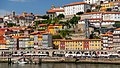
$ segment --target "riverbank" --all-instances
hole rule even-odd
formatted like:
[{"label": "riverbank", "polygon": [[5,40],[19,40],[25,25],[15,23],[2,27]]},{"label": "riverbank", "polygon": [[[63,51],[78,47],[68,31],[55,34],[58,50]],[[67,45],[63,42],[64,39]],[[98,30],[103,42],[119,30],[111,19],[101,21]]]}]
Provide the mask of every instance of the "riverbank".
[{"label": "riverbank", "polygon": [[83,59],[69,58],[64,58],[66,59],[56,60],[47,60],[47,59],[42,61],[42,63],[87,63],[100,64],[120,64],[120,58],[116,58],[112,59],[111,57],[111,59],[107,59],[107,58],[102,59],[98,58],[100,59],[89,58]]},{"label": "riverbank", "polygon": [[[45,59],[41,59],[41,61],[34,61],[33,59],[33,63],[85,63],[98,64],[120,64],[120,58],[113,58],[107,59],[109,58],[96,58],[98,59],[94,58],[87,58],[83,59],[69,58],[55,58],[57,59],[53,58],[55,59],[51,58],[43,58]],[[0,63],[8,63],[8,59],[0,59]]]}]

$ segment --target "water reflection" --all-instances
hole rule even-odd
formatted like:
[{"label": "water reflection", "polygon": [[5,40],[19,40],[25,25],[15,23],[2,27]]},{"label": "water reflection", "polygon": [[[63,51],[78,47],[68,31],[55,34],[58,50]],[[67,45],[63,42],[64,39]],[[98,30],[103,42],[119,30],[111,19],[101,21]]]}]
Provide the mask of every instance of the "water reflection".
[{"label": "water reflection", "polygon": [[0,63],[0,68],[120,68],[120,65],[108,64],[88,64],[74,63],[42,63],[41,65],[29,64],[23,64],[25,65],[21,64],[23,65],[17,64],[8,65],[7,63]]}]

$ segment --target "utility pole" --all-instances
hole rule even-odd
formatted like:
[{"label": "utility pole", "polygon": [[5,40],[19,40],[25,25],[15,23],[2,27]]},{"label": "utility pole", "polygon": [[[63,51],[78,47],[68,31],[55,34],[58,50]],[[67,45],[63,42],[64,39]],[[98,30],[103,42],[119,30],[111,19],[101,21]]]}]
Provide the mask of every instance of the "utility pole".
[{"label": "utility pole", "polygon": [[89,38],[90,35],[89,30],[89,23],[88,19],[85,19],[85,30],[86,38]]}]

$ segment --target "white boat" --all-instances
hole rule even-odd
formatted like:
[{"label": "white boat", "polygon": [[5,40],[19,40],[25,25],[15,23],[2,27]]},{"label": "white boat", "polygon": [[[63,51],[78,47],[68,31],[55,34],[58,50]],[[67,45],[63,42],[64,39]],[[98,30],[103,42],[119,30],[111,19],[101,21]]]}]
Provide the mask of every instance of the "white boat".
[{"label": "white boat", "polygon": [[23,61],[17,61],[18,64],[27,64],[27,62]]}]

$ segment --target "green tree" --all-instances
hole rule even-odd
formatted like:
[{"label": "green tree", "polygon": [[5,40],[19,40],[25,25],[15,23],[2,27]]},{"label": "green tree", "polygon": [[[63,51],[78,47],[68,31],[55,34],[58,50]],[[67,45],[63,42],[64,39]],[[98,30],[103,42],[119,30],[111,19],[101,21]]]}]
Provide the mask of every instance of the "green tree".
[{"label": "green tree", "polygon": [[90,8],[89,10],[88,8],[86,12],[91,12]]},{"label": "green tree", "polygon": [[77,13],[75,14],[77,15],[81,15],[85,12],[79,12]]},{"label": "green tree", "polygon": [[50,19],[42,21],[43,24],[48,24],[48,25],[52,23],[52,19]]},{"label": "green tree", "polygon": [[36,27],[40,24],[42,23],[39,21],[34,21],[34,23]]},{"label": "green tree", "polygon": [[61,30],[59,33],[61,37],[65,39],[68,34],[69,36],[69,31],[67,30]]},{"label": "green tree", "polygon": [[63,38],[59,35],[53,35],[52,38],[55,39],[61,39]]},{"label": "green tree", "polygon": [[59,19],[58,18],[54,18],[52,21],[52,24],[59,24]]},{"label": "green tree", "polygon": [[80,19],[80,17],[77,17],[75,16],[69,21],[72,26],[74,27],[74,25],[76,25]]},{"label": "green tree", "polygon": [[59,19],[65,18],[65,15],[64,14],[60,14],[56,17]]},{"label": "green tree", "polygon": [[117,23],[116,21],[114,25],[113,23],[113,27],[115,27],[120,28],[120,21],[117,21]]},{"label": "green tree", "polygon": [[45,15],[41,16],[41,18],[46,19],[47,19],[48,21],[49,17],[50,16]]},{"label": "green tree", "polygon": [[16,24],[14,23],[7,23],[7,26],[10,27],[16,26]]},{"label": "green tree", "polygon": [[97,11],[99,11],[102,6],[101,5],[97,5],[96,8]]}]

